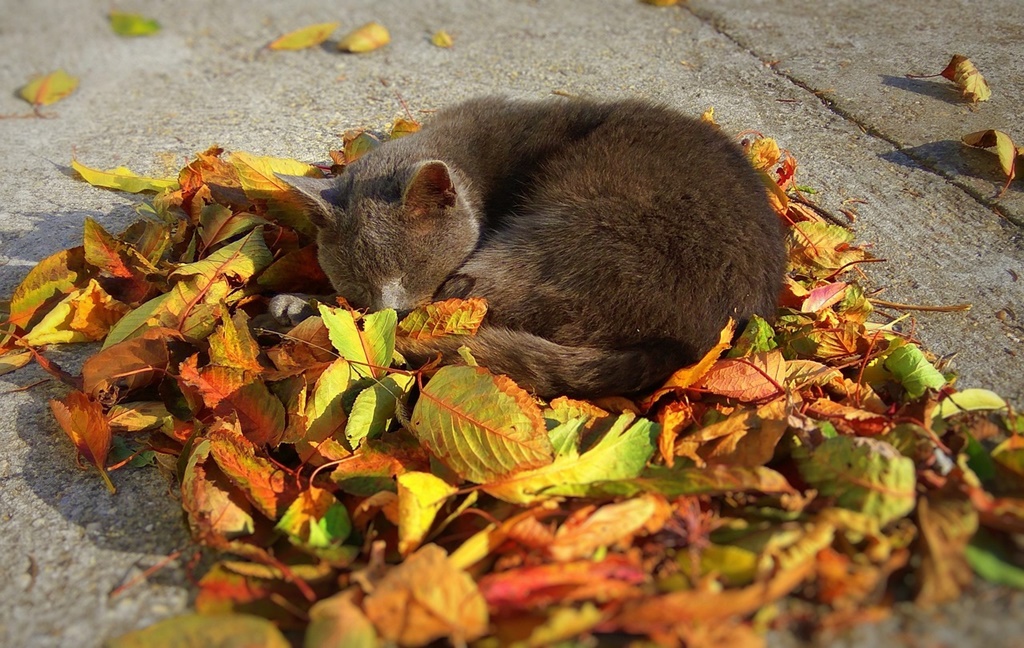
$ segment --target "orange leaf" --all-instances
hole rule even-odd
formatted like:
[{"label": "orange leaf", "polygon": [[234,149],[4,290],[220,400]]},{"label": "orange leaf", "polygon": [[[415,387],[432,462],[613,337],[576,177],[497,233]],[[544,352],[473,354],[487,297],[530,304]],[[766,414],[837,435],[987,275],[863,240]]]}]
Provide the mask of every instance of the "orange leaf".
[{"label": "orange leaf", "polygon": [[549,555],[557,561],[562,562],[589,557],[600,548],[609,546],[621,541],[628,541],[633,535],[645,530],[646,525],[658,511],[658,495],[643,495],[625,501],[603,506],[578,523],[567,522],[560,527],[553,541],[547,548]]},{"label": "orange leaf", "polygon": [[106,471],[105,464],[111,441],[111,431],[100,404],[92,400],[83,392],[73,391],[62,400],[50,400],[50,406],[55,418],[76,447],[78,454],[98,469],[108,489],[114,494],[115,489]]},{"label": "orange leaf", "polygon": [[256,454],[257,447],[242,435],[237,421],[220,420],[205,433],[210,442],[210,452],[217,464],[225,474],[263,514],[272,520],[277,520],[299,493],[298,485],[294,479],[270,460]]},{"label": "orange leaf", "polygon": [[731,319],[722,330],[718,343],[711,349],[696,363],[680,369],[673,373],[662,386],[655,391],[644,403],[647,408],[663,395],[669,392],[687,388],[698,382],[715,363],[722,354],[731,347],[731,341],[735,333],[736,321]]},{"label": "orange leaf", "polygon": [[720,360],[707,372],[697,386],[712,393],[736,399],[745,402],[754,402],[782,393],[786,375],[784,361],[781,353],[777,351],[758,353],[746,358]]}]

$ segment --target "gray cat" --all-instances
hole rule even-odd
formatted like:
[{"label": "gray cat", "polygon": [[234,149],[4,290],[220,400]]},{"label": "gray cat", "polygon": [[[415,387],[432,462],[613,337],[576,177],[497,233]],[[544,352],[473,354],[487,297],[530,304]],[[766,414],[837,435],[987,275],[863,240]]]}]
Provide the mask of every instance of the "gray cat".
[{"label": "gray cat", "polygon": [[[535,102],[483,97],[440,110],[420,132],[385,144],[360,158],[334,179],[285,178],[304,198],[318,231],[319,261],[337,291],[355,306],[407,311],[435,299],[482,297],[488,301],[489,312],[477,336],[399,342],[399,350],[414,364],[442,355],[446,361],[458,361],[457,347],[467,345],[479,363],[545,398],[561,394],[584,398],[637,393],[655,387],[676,369],[696,360],[712,346],[729,317],[743,324],[752,314],[772,318],[785,264],[782,230],[761,182],[736,144],[711,126],[646,101],[555,100]],[[285,295],[271,309],[283,316],[297,312]]]}]

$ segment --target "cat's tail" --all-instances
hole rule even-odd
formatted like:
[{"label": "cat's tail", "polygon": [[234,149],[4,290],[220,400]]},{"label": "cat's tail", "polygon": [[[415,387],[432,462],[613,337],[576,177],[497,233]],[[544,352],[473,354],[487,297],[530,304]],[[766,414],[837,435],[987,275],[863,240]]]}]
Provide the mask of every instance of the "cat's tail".
[{"label": "cat's tail", "polygon": [[523,388],[547,399],[562,395],[578,398],[590,398],[643,392],[659,385],[675,370],[690,361],[689,354],[676,343],[653,343],[620,349],[564,346],[529,333],[498,327],[482,326],[474,336],[449,336],[426,340],[397,339],[397,348],[412,365],[420,365],[441,356],[445,364],[460,362],[459,347],[466,346],[477,362],[494,373],[507,375]]}]

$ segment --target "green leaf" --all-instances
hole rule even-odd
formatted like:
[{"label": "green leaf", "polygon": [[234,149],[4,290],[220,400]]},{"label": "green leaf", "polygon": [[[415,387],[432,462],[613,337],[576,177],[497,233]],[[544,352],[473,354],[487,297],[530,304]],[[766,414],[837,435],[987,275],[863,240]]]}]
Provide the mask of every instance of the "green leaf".
[{"label": "green leaf", "polygon": [[356,448],[364,438],[376,438],[385,432],[394,417],[400,402],[403,406],[414,381],[414,375],[391,374],[361,391],[356,398],[350,412],[345,430],[345,434],[352,448]]},{"label": "green leaf", "polygon": [[1008,408],[1007,402],[994,392],[984,389],[972,388],[950,394],[940,402],[939,407],[935,410],[934,417],[945,419],[962,412],[975,411],[1004,410]]},{"label": "green leaf", "polygon": [[975,536],[965,550],[965,556],[972,569],[982,578],[992,583],[1024,590],[1024,569],[1010,562],[1007,558],[1005,549],[985,531]]},{"label": "green leaf", "polygon": [[555,496],[587,496],[592,492],[594,483],[610,480],[630,480],[640,475],[654,451],[659,427],[656,423],[627,412],[620,415],[601,439],[580,456],[575,448],[557,457],[548,465],[515,473],[505,479],[492,481],[484,486],[484,490],[494,496],[509,502],[525,504]]},{"label": "green leaf", "polygon": [[342,397],[353,381],[352,368],[348,361],[340,358],[322,372],[307,403],[305,413],[307,430],[304,441],[313,445],[333,436],[345,425],[346,420]]},{"label": "green leaf", "polygon": [[540,410],[530,396],[507,377],[493,375],[482,368],[462,366],[447,366],[440,369],[422,390],[412,415],[411,429],[424,446],[463,479],[478,483],[486,483],[515,472],[547,464],[552,461],[553,451]]},{"label": "green leaf", "polygon": [[733,358],[748,356],[756,353],[769,351],[779,347],[775,340],[775,332],[769,323],[757,315],[753,315],[740,336],[733,345],[726,357]]},{"label": "green leaf", "polygon": [[889,353],[884,363],[885,368],[893,374],[906,391],[910,399],[915,399],[921,397],[927,389],[941,389],[946,383],[945,377],[928,362],[923,353],[915,344],[905,344],[898,347]]},{"label": "green leaf", "polygon": [[395,331],[397,323],[397,314],[392,308],[369,314],[361,318],[362,328],[358,326],[354,312],[344,308],[332,308],[321,304],[319,309],[333,345],[341,357],[352,363],[353,368],[360,377],[379,378],[391,364],[395,346]]},{"label": "green leaf", "polygon": [[656,493],[671,497],[691,495],[720,495],[732,493],[757,492],[768,494],[792,494],[797,493],[783,475],[769,468],[760,466],[752,468],[720,464],[699,468],[678,464],[671,468],[663,466],[649,466],[637,478],[595,482],[588,494],[592,496],[631,496],[641,493]]},{"label": "green leaf", "polygon": [[188,614],[162,620],[146,628],[123,635],[104,643],[104,648],[135,648],[142,646],[149,648],[180,648],[190,646],[204,646],[220,648],[250,648],[257,645],[263,648],[290,648],[290,644],[272,622],[256,616],[240,614],[220,614],[212,615]]},{"label": "green leaf", "polygon": [[916,473],[913,459],[903,456],[888,443],[872,438],[844,436],[829,438],[812,451],[803,446],[793,451],[801,476],[823,497],[834,498],[836,506],[864,513],[876,519],[881,527],[907,515],[913,510],[916,500]]},{"label": "green leaf", "polygon": [[133,37],[151,35],[160,31],[161,27],[159,23],[155,20],[141,15],[117,11],[113,11],[109,14],[109,18],[112,30],[119,35]]},{"label": "green leaf", "polygon": [[180,266],[170,276],[177,280],[170,291],[143,304],[123,317],[111,330],[103,344],[104,349],[116,343],[136,336],[152,326],[164,326],[177,329],[184,335],[193,339],[204,339],[211,333],[221,319],[222,305],[230,305],[242,296],[240,291],[233,291],[229,278],[243,283],[271,263],[272,255],[264,242],[261,229],[257,228],[241,239],[216,251],[203,260]]}]

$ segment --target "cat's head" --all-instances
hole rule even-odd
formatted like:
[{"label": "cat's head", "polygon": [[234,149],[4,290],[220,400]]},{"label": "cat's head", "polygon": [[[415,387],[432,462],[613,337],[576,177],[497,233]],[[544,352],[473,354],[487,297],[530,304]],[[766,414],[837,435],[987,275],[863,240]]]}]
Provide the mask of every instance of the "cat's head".
[{"label": "cat's head", "polygon": [[428,160],[409,163],[367,160],[378,156],[368,155],[351,165],[338,178],[330,179],[287,176],[282,177],[302,198],[307,207],[310,220],[316,225],[320,264],[336,290],[354,306],[376,310],[392,308],[401,312],[410,310],[430,301],[438,289],[475,249],[479,236],[479,224],[471,206],[462,193],[456,173],[441,160]]}]

